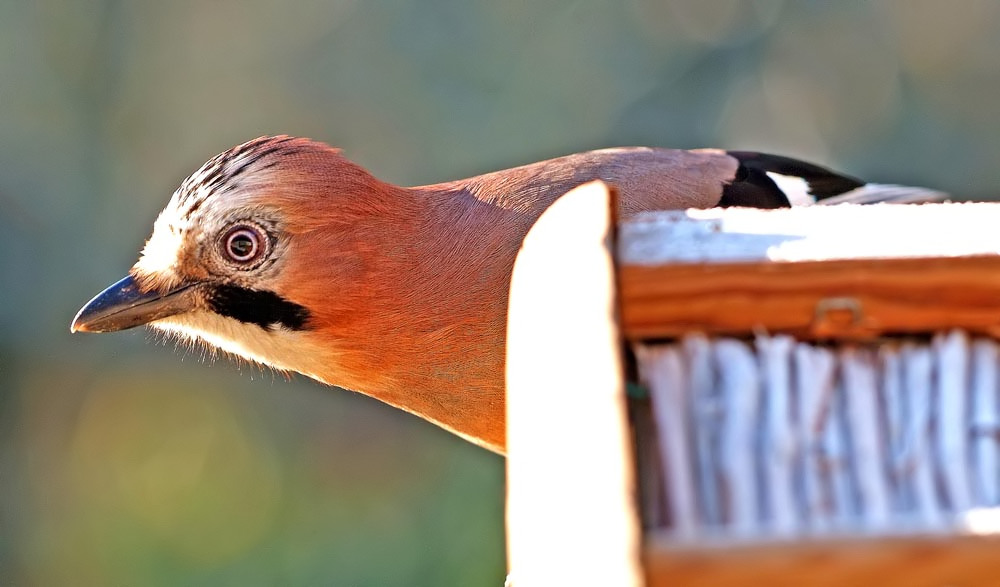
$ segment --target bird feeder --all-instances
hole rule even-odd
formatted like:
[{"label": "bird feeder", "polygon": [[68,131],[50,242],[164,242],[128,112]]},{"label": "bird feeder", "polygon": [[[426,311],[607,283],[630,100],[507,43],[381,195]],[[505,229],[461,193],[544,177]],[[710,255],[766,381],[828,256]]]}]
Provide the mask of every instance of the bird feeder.
[{"label": "bird feeder", "polygon": [[507,401],[509,582],[516,587],[539,585],[985,585],[995,583],[1000,530],[1000,351],[994,338],[1000,331],[1000,210],[996,204],[840,205],[771,210],[723,209],[652,213],[616,223],[612,190],[598,181],[570,191],[545,212],[525,239],[513,273],[508,326]]}]

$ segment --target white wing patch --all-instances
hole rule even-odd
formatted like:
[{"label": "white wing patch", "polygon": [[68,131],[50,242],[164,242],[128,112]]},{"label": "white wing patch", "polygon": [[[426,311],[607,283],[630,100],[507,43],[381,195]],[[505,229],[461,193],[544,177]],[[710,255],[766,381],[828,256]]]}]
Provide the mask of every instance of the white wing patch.
[{"label": "white wing patch", "polygon": [[816,203],[816,198],[811,194],[808,182],[800,177],[785,175],[768,171],[767,175],[785,195],[789,202],[793,206],[808,206]]},{"label": "white wing patch", "polygon": [[880,184],[870,183],[853,190],[819,201],[825,205],[844,203],[864,204],[877,203],[896,203],[900,204],[930,202],[941,202],[950,198],[949,194],[940,191],[927,188],[906,186],[890,184]]}]

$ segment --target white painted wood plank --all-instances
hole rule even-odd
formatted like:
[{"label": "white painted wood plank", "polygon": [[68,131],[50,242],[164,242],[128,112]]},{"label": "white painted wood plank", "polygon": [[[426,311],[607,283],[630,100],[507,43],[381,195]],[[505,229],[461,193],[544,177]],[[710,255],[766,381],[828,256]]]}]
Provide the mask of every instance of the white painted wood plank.
[{"label": "white painted wood plank", "polygon": [[1000,450],[997,433],[1000,429],[1000,398],[998,392],[998,355],[996,343],[985,340],[978,340],[973,343],[973,419],[972,423],[975,446],[977,502],[988,506],[997,506],[1000,502]]},{"label": "white painted wood plank", "polygon": [[645,213],[622,225],[620,232],[619,261],[638,265],[676,263],[791,261],[991,255],[1000,255],[1000,203],[943,203],[901,206],[892,204],[816,206],[771,210],[738,208]]},{"label": "white painted wood plank", "polygon": [[875,362],[871,352],[848,348],[841,355],[849,421],[852,433],[855,469],[865,525],[868,529],[883,530],[890,527],[891,513],[891,502],[888,481],[885,477],[885,443],[880,428]]},{"label": "white painted wood plank", "polygon": [[730,339],[714,341],[715,364],[719,372],[719,383],[725,416],[722,426],[720,465],[729,496],[729,524],[735,536],[750,536],[758,530],[759,512],[758,486],[755,464],[755,436],[760,397],[760,377],[757,361],[749,347],[741,342]]},{"label": "white painted wood plank", "polygon": [[697,513],[698,493],[693,463],[694,450],[691,444],[691,416],[689,375],[680,350],[670,346],[656,347],[639,347],[636,351],[642,363],[641,378],[648,387],[660,445],[660,453],[667,491],[668,509],[671,521],[671,530],[681,540],[690,540],[703,531]]},{"label": "white painted wood plank", "polygon": [[518,587],[561,585],[641,585],[638,524],[633,500],[635,491],[616,313],[611,243],[612,205],[608,187],[598,182],[584,185],[562,196],[542,215],[525,239],[513,271],[508,325],[507,376],[507,523],[509,584]]},{"label": "white painted wood plank", "polygon": [[946,489],[951,511],[965,511],[973,506],[972,475],[968,464],[971,454],[969,442],[970,425],[968,360],[969,356],[969,344],[967,336],[958,330],[947,334],[940,334],[935,337],[934,346],[938,364],[938,406],[937,435],[939,464]]},{"label": "white painted wood plank", "polygon": [[792,535],[800,530],[801,519],[795,505],[796,500],[793,492],[794,480],[795,446],[794,427],[792,419],[791,356],[794,340],[790,336],[758,337],[756,343],[763,374],[764,404],[765,412],[761,421],[765,429],[765,442],[763,454],[764,474],[768,502],[769,524],[776,535]]}]

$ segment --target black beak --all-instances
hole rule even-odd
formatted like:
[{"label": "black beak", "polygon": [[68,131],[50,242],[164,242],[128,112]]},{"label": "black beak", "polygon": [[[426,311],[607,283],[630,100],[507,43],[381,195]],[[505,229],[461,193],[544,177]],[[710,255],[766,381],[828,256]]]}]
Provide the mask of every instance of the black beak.
[{"label": "black beak", "polygon": [[166,293],[152,292],[142,293],[131,276],[127,276],[100,293],[91,300],[78,312],[71,325],[71,332],[112,332],[146,324],[152,321],[185,312],[194,308],[197,300],[195,284],[186,284]]}]

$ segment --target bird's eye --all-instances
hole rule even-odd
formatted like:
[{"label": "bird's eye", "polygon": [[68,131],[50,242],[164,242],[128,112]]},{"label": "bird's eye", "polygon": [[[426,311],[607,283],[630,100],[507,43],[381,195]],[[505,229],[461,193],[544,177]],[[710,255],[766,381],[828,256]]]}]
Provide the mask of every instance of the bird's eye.
[{"label": "bird's eye", "polygon": [[222,240],[222,250],[228,260],[240,265],[249,265],[260,259],[265,252],[267,245],[266,237],[258,227],[245,225],[238,225],[228,230]]}]

